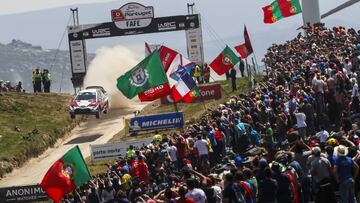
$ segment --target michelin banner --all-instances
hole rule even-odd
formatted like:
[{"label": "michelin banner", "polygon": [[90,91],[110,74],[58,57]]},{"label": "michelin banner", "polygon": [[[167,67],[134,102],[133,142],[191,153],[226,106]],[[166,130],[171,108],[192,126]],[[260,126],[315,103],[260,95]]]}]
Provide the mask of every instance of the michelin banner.
[{"label": "michelin banner", "polygon": [[173,113],[159,114],[155,115],[143,116],[139,116],[129,119],[125,119],[125,123],[126,129],[128,133],[134,133],[142,131],[146,131],[162,129],[175,128],[182,128],[184,124],[184,117],[183,112],[175,112]]}]

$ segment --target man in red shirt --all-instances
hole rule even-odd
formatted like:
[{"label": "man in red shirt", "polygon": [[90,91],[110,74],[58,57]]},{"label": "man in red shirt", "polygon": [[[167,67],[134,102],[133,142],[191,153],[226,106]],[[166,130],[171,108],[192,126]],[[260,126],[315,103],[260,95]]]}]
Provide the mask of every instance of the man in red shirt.
[{"label": "man in red shirt", "polygon": [[181,136],[177,138],[176,149],[177,147],[177,154],[178,166],[180,170],[184,165],[182,161],[183,159],[188,157],[188,150],[187,145],[185,139],[184,140]]}]

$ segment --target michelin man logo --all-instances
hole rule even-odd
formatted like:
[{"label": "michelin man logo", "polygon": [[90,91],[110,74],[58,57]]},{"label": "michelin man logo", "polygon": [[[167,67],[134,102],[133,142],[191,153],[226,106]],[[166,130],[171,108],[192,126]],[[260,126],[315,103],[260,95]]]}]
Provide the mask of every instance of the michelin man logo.
[{"label": "michelin man logo", "polygon": [[147,81],[149,77],[148,71],[142,67],[141,66],[137,66],[131,73],[131,77],[129,78],[131,85],[132,85],[136,87],[140,87],[144,85]]}]

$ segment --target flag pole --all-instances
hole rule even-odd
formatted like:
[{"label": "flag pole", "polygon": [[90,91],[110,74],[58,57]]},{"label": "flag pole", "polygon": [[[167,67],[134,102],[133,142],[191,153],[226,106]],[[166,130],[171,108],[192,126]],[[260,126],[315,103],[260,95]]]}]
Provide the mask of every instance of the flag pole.
[{"label": "flag pole", "polygon": [[256,66],[254,61],[254,57],[250,58],[252,59],[252,63],[254,67],[253,66],[254,72],[254,76],[256,76],[257,72]]},{"label": "flag pole", "polygon": [[[177,114],[179,113],[179,111],[177,103],[174,98],[172,92],[171,94],[172,102],[174,106],[174,108]],[[184,127],[180,128],[180,132],[183,132],[183,128]]]},{"label": "flag pole", "polygon": [[259,70],[259,66],[257,62],[256,56],[254,51],[253,49],[253,53],[251,54],[253,54],[256,66],[256,67],[258,74],[260,74]]}]

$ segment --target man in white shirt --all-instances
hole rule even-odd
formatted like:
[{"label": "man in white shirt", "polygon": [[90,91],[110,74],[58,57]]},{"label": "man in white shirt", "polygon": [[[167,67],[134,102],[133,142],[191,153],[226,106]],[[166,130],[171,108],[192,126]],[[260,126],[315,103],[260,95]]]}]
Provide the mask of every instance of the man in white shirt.
[{"label": "man in white shirt", "polygon": [[351,95],[352,98],[357,97],[358,97],[358,86],[357,82],[355,78],[353,78],[350,80],[353,86],[352,91],[352,97]]},{"label": "man in white shirt", "polygon": [[204,139],[202,139],[200,135],[198,136],[197,137],[198,140],[195,143],[194,147],[197,148],[198,152],[200,157],[205,155],[206,157],[208,154],[208,142]]},{"label": "man in white shirt", "polygon": [[358,86],[357,81],[355,78],[351,78],[351,80],[350,80],[353,86],[352,88],[351,103],[351,108],[354,109],[358,109],[359,105],[359,100],[358,96],[359,96],[358,90]]},{"label": "man in white shirt", "polygon": [[300,136],[303,138],[306,136],[306,126],[307,128],[306,119],[306,115],[302,112],[296,111],[295,114],[296,119],[297,123],[296,126],[298,130]]},{"label": "man in white shirt", "polygon": [[320,126],[321,131],[317,133],[316,132],[316,137],[319,138],[320,142],[321,143],[325,143],[327,140],[329,136],[329,133],[325,130],[323,126]]},{"label": "man in white shirt", "polygon": [[203,168],[207,165],[209,159],[208,158],[208,144],[209,144],[205,138],[205,137],[202,139],[201,135],[198,135],[197,138],[198,139],[195,143],[194,147],[198,150],[199,156],[199,158],[198,167]]},{"label": "man in white shirt", "polygon": [[349,58],[345,58],[344,63],[344,70],[345,68],[347,72],[349,75],[352,71],[351,72],[352,66],[352,64],[349,60]]},{"label": "man in white shirt", "polygon": [[202,189],[196,188],[195,187],[195,179],[190,178],[192,179],[186,179],[186,184],[188,188],[188,191],[185,196],[187,198],[189,197],[193,199],[196,203],[205,203],[207,198],[206,197],[205,193]]},{"label": "man in white shirt", "polygon": [[170,140],[169,145],[167,148],[167,151],[170,158],[171,162],[176,163],[177,159],[177,147],[173,145],[171,141]]}]

